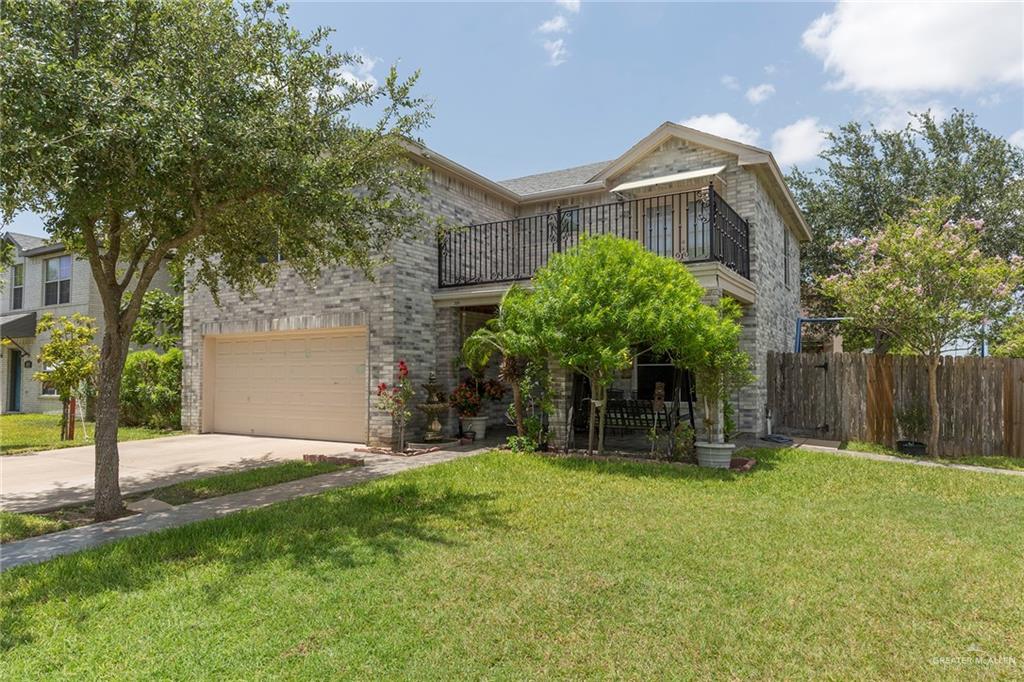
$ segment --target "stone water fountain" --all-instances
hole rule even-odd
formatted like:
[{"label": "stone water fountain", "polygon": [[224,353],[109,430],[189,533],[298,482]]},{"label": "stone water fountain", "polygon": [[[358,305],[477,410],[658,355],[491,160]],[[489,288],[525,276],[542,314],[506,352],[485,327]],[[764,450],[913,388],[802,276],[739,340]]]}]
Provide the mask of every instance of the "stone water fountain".
[{"label": "stone water fountain", "polygon": [[443,427],[439,419],[440,414],[447,411],[449,407],[444,390],[437,382],[435,372],[430,372],[427,383],[421,385],[427,393],[427,401],[416,406],[426,414],[428,423],[424,437],[424,443],[434,446],[447,441],[443,434]]}]

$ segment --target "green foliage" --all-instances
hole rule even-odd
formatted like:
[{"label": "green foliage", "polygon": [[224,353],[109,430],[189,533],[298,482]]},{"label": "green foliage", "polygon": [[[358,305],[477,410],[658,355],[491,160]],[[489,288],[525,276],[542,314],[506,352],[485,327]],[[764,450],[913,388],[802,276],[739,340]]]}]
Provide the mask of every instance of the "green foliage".
[{"label": "green foliage", "polygon": [[508,437],[506,443],[507,447],[514,452],[521,453],[528,453],[536,451],[536,441],[527,436],[522,436],[514,435]]},{"label": "green foliage", "polygon": [[678,461],[695,462],[695,433],[693,428],[688,421],[680,421],[674,428],[671,435],[672,439],[672,445],[671,452],[672,458]]},{"label": "green foliage", "polygon": [[987,321],[1006,317],[1016,304],[1014,295],[1024,284],[1024,259],[1017,255],[1007,258],[985,255],[980,248],[985,226],[979,219],[949,220],[953,200],[938,199],[924,203],[900,220],[887,219],[880,228],[836,244],[833,248],[842,264],[834,274],[818,280],[821,291],[859,327],[882,330],[897,344],[919,354],[936,356],[950,343],[979,333],[980,326]]},{"label": "green foliage", "polygon": [[160,290],[150,290],[145,293],[142,305],[132,335],[132,342],[139,346],[153,346],[158,350],[163,352],[175,347],[180,343],[183,329],[183,297]]},{"label": "green foliage", "polygon": [[376,409],[386,412],[391,416],[393,423],[399,427],[399,435],[397,452],[404,452],[405,446],[405,428],[412,415],[410,404],[415,395],[409,375],[409,370],[405,361],[400,359],[397,365],[397,380],[390,388],[386,382],[382,382],[378,385],[374,399],[374,405]]},{"label": "green foliage", "polygon": [[[535,274],[533,291],[505,301],[503,307],[511,325],[532,338],[563,367],[583,374],[590,380],[593,405],[603,405],[608,387],[618,373],[630,367],[637,354],[648,350],[667,355],[685,366],[699,351],[706,329],[716,324],[715,311],[700,303],[705,291],[682,264],[647,251],[636,241],[609,236],[582,239],[578,246],[564,253],[556,254]],[[598,425],[598,450],[603,450],[603,406]]]},{"label": "green foliage", "polygon": [[94,319],[77,313],[70,318],[63,316],[56,318],[48,312],[38,321],[36,333],[40,335],[49,334],[49,339],[41,348],[38,362],[43,369],[34,373],[34,380],[51,385],[64,403],[82,391],[84,384],[91,380],[97,369],[100,352],[94,341],[97,331]]},{"label": "green foliage", "polygon": [[924,404],[914,404],[900,411],[896,415],[896,420],[900,430],[901,435],[905,438],[913,440],[918,440],[923,437],[927,433],[929,425],[929,416],[927,408]]},{"label": "green foliage", "polygon": [[993,356],[1001,357],[1024,358],[1024,314],[1018,314],[1013,318],[1001,329],[998,337],[992,345],[991,352]]},{"label": "green foliage", "polygon": [[732,299],[723,297],[714,311],[717,317],[703,329],[700,347],[684,367],[688,366],[694,372],[698,395],[703,402],[705,434],[708,442],[718,442],[735,431],[735,425],[726,424],[725,407],[731,394],[739,388],[751,382],[753,378],[750,368],[751,362],[749,355],[740,349],[739,345],[742,328],[738,322],[743,312],[738,303]]},{"label": "green foliage", "polygon": [[149,350],[136,351],[128,354],[121,383],[120,398],[121,417],[125,424],[161,429],[180,429],[181,411],[182,352],[178,349],[172,349],[162,354]]},{"label": "green foliage", "polygon": [[[14,263],[14,256],[15,252],[13,244],[5,239],[0,234],[0,271],[5,271],[11,267]],[[3,290],[6,279],[0,279],[0,291]]]},{"label": "green foliage", "polygon": [[[834,242],[865,236],[889,219],[900,220],[916,207],[915,200],[955,196],[947,217],[955,221],[966,217],[983,219],[988,229],[978,244],[983,253],[1007,257],[1020,252],[1024,243],[1024,222],[1020,218],[1020,206],[1024,205],[1024,151],[978,126],[974,115],[958,110],[940,122],[929,112],[915,115],[903,130],[885,131],[851,122],[828,136],[828,146],[820,155],[824,162],[819,169],[808,174],[796,169],[786,178],[811,227],[814,239],[802,249],[801,260],[806,281],[829,275],[843,268],[843,256],[830,248]],[[827,301],[816,309],[828,312]]]}]

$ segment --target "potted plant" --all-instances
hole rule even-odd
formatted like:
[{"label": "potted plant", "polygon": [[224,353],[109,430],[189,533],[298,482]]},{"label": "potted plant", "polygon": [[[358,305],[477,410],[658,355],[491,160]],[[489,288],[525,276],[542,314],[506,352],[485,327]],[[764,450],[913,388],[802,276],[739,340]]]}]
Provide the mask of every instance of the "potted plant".
[{"label": "potted plant", "polygon": [[929,430],[929,413],[922,404],[915,404],[899,412],[896,416],[897,422],[903,439],[896,442],[897,450],[901,453],[916,456],[924,456],[928,454],[927,445],[919,439]]},{"label": "potted plant", "polygon": [[484,438],[486,433],[487,416],[478,416],[481,408],[481,400],[480,393],[476,387],[464,381],[449,395],[449,404],[457,412],[462,424],[463,433],[473,432],[476,438]]},{"label": "potted plant", "polygon": [[729,468],[736,444],[726,442],[725,424],[725,403],[732,392],[752,381],[749,356],[739,348],[740,327],[736,321],[741,313],[737,304],[729,299],[721,299],[718,310],[719,315],[718,324],[709,329],[703,346],[692,366],[696,381],[697,392],[703,404],[703,428],[705,439],[696,441],[694,445],[699,465],[712,468]]}]

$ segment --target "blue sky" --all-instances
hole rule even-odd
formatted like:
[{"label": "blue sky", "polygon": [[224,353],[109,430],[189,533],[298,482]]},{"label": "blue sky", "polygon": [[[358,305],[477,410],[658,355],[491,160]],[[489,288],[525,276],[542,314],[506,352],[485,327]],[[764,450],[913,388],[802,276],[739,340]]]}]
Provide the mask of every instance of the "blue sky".
[{"label": "blue sky", "polygon": [[[365,55],[364,67],[353,70],[352,78],[382,78],[392,62],[405,74],[420,68],[419,93],[433,102],[434,120],[421,136],[431,148],[489,177],[500,179],[614,158],[665,120],[677,121],[772,149],[782,165],[813,166],[823,131],[853,119],[893,128],[906,122],[906,111],[930,108],[941,114],[959,106],[977,114],[981,125],[1024,146],[1024,7],[1021,3],[901,5],[812,3],[623,4],[567,1],[563,2],[511,3],[377,3],[373,4],[291,3],[291,20],[304,31],[318,24],[334,27],[333,46]],[[43,234],[34,216],[18,216],[11,229]]]}]

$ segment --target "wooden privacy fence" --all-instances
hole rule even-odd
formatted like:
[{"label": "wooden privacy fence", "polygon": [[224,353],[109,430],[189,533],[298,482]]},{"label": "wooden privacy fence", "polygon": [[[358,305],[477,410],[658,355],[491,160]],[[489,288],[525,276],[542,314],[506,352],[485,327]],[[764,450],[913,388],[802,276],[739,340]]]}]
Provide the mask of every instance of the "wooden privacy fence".
[{"label": "wooden privacy fence", "polygon": [[[899,435],[896,416],[911,407],[928,409],[927,359],[919,356],[879,355],[852,353],[769,353],[767,367],[768,407],[772,412],[774,428],[782,432],[813,433],[831,440],[863,440],[894,446]],[[938,456],[995,455],[1024,457],[1024,359],[961,357],[942,357],[937,374],[940,418],[940,451]]]}]

